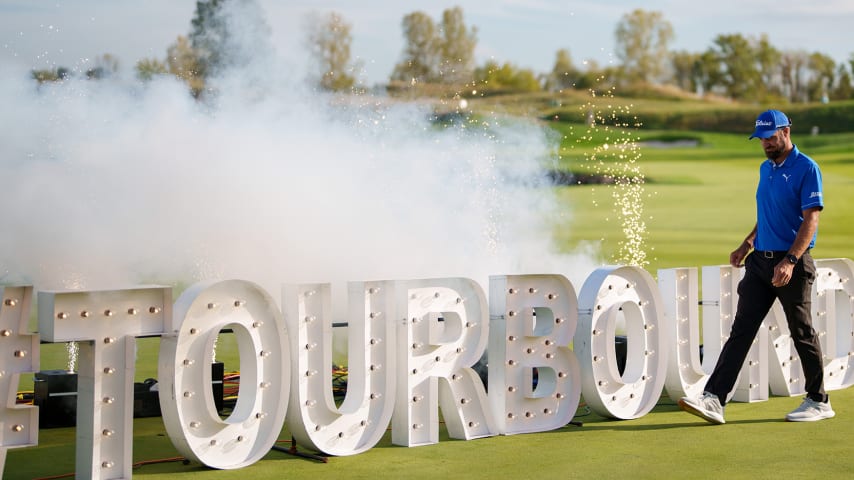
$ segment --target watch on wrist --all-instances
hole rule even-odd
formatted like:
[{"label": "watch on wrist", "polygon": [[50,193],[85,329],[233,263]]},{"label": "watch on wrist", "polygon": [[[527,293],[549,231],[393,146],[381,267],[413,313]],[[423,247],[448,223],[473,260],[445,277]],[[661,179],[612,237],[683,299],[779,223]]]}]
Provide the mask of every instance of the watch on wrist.
[{"label": "watch on wrist", "polygon": [[785,258],[793,265],[797,264],[799,260],[795,255],[791,254],[787,254]]}]

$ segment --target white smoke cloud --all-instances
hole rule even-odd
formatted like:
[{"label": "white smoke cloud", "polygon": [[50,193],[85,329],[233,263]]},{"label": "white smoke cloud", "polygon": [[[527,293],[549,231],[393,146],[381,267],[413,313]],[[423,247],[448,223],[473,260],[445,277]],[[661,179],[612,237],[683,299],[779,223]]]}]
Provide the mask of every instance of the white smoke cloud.
[{"label": "white smoke cloud", "polygon": [[238,58],[246,60],[216,80],[217,100],[207,104],[195,101],[179,81],[165,76],[142,86],[126,78],[90,82],[75,77],[60,83],[37,86],[26,71],[0,66],[0,129],[5,137],[0,146],[3,224],[0,234],[0,283],[25,282],[40,288],[112,288],[141,283],[178,283],[227,278],[253,279],[275,294],[280,283],[465,276],[484,284],[489,274],[554,272],[567,275],[577,287],[594,265],[585,255],[557,255],[552,244],[552,221],[559,212],[550,188],[542,180],[543,160],[555,146],[547,131],[532,123],[495,118],[444,128],[432,124],[428,107],[369,96],[335,97],[312,92],[301,83],[304,74],[279,61],[255,7],[232,15],[233,25],[243,25],[232,40]]}]

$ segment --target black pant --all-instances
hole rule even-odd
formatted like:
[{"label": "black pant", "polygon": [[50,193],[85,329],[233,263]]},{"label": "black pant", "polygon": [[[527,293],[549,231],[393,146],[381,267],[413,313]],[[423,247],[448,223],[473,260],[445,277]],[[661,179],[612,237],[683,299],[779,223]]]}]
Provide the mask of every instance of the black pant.
[{"label": "black pant", "polygon": [[745,264],[745,275],[738,285],[738,304],[730,335],[723,347],[714,370],[707,382],[705,390],[718,396],[722,406],[733,388],[748,352],[765,317],[776,299],[780,300],[785,313],[792,340],[800,358],[805,380],[805,389],[809,398],[821,402],[828,401],[823,384],[823,359],[818,336],[812,326],[811,313],[811,292],[816,275],[815,264],[809,253],[805,253],[800,261],[795,265],[790,282],[783,287],[775,287],[771,284],[774,268],[783,258],[785,252],[768,259],[761,252],[754,252],[747,257]]}]

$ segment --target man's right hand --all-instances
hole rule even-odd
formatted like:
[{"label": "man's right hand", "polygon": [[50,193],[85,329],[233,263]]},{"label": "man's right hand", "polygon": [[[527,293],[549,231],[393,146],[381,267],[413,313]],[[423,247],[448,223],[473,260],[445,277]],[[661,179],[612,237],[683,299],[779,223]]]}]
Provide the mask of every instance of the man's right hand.
[{"label": "man's right hand", "polygon": [[730,255],[730,264],[731,266],[739,268],[744,266],[744,261],[748,254],[751,248],[749,244],[745,241],[734,251]]}]

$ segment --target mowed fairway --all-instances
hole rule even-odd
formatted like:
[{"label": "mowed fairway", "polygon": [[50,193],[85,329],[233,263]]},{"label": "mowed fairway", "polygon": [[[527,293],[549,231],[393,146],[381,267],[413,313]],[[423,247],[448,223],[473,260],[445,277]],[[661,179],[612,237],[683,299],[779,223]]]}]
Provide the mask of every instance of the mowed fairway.
[{"label": "mowed fairway", "polygon": [[[849,478],[854,466],[849,443],[854,433],[854,388],[830,393],[838,416],[832,420],[810,424],[784,423],[783,414],[797,406],[801,399],[773,397],[768,401],[750,404],[734,403],[727,407],[727,426],[712,426],[682,412],[665,395],[651,414],[635,420],[617,421],[602,418],[581,407],[578,418],[585,426],[569,426],[550,432],[462,441],[449,439],[443,426],[439,444],[414,448],[392,446],[388,432],[377,447],[357,456],[333,458],[324,464],[272,451],[264,460],[242,470],[214,472],[196,464],[165,463],[142,466],[134,471],[135,478],[219,479],[329,478],[342,479],[407,478],[489,479],[502,478],[679,478],[683,477],[772,478],[781,474],[795,478]],[[729,255],[754,225],[754,191],[762,155],[759,143],[744,135],[642,131],[633,133],[643,140],[682,135],[700,140],[699,146],[686,148],[642,148],[638,166],[646,178],[643,217],[647,230],[648,269],[654,276],[658,269],[725,264]],[[810,136],[796,129],[793,133],[795,143],[819,162],[823,170],[827,208],[822,215],[816,258],[854,258],[854,212],[848,207],[854,203],[854,134]],[[558,220],[554,233],[558,245],[567,252],[586,244],[595,244],[603,264],[609,263],[623,235],[611,199],[611,185],[556,187],[555,191],[567,216]],[[38,447],[9,450],[3,479],[30,479],[66,474],[74,470],[74,429],[42,430]],[[161,418],[135,419],[134,460],[142,462],[179,456],[166,436]],[[559,166],[576,171],[590,170],[566,123],[552,126],[566,134]],[[158,338],[139,339],[136,379],[156,376]],[[64,345],[42,345],[42,369],[64,368]],[[235,344],[226,339],[219,345],[218,356],[230,371],[238,366]],[[291,437],[285,429],[280,438],[285,443]]]},{"label": "mowed fairway", "polygon": [[[639,131],[631,133],[642,140],[683,135],[701,140],[698,146],[675,148],[641,147],[637,166],[645,178],[642,219],[647,227],[646,249],[649,271],[654,274],[661,268],[696,267],[728,263],[728,256],[751,230],[755,222],[755,191],[758,179],[758,169],[764,158],[759,141],[747,141],[748,134],[736,135],[696,132],[660,132]],[[795,130],[792,135],[795,144],[819,163],[823,173],[826,207],[821,216],[818,244],[812,254],[816,258],[854,258],[854,210],[849,206],[854,205],[854,134],[841,134],[812,136]],[[558,196],[569,218],[555,230],[555,239],[563,250],[571,250],[582,244],[591,243],[597,246],[602,263],[612,263],[623,233],[611,196],[616,187],[608,185],[578,185],[558,188]],[[581,129],[558,125],[565,133],[562,166],[580,172],[592,168],[585,156],[589,152],[575,145],[572,133]]]}]

